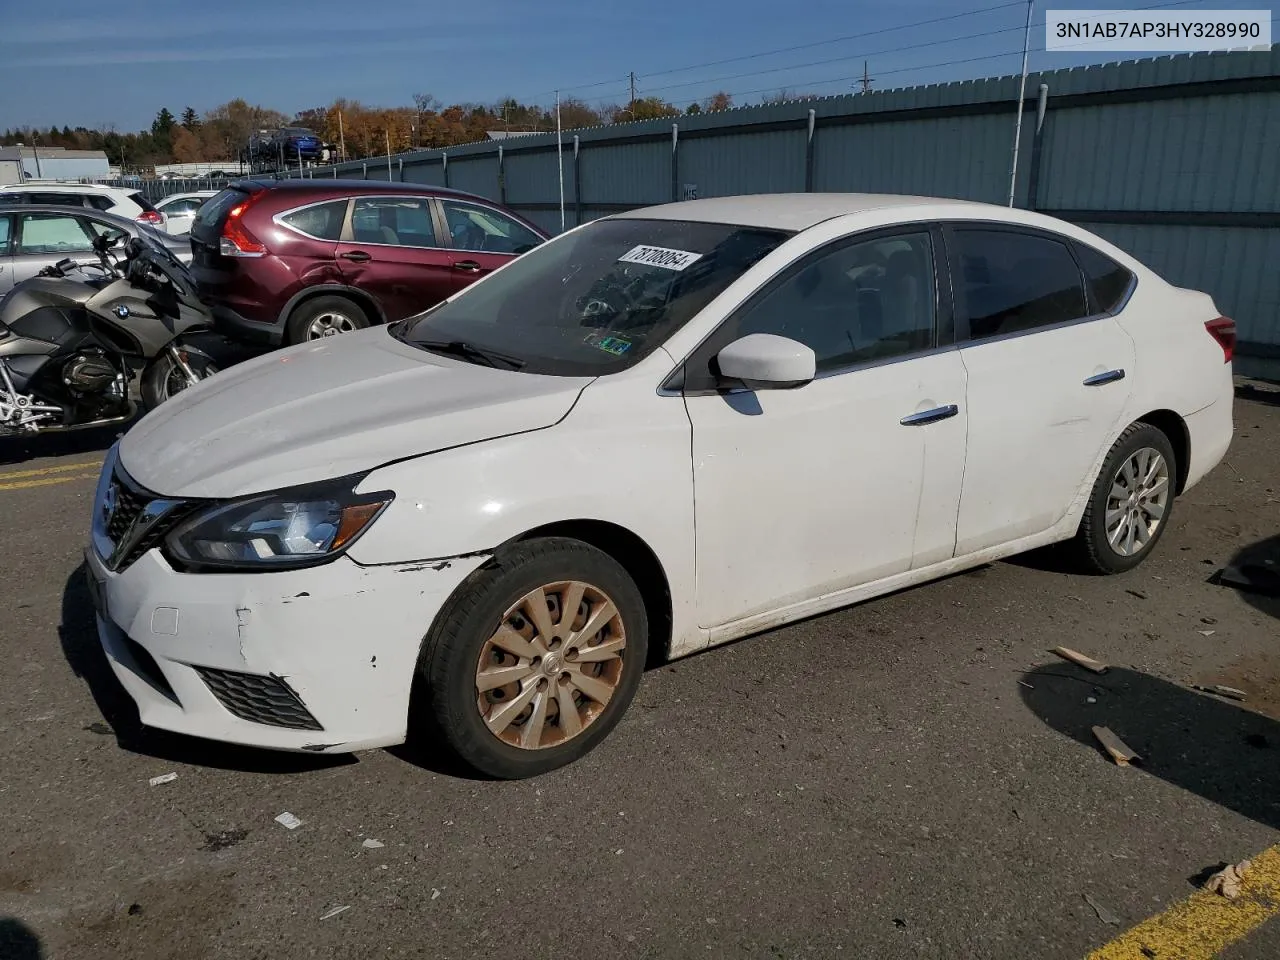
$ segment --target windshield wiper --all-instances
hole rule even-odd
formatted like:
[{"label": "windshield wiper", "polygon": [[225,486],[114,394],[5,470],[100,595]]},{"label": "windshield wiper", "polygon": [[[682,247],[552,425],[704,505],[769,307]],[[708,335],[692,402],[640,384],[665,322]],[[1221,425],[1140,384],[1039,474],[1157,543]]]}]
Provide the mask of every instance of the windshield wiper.
[{"label": "windshield wiper", "polygon": [[462,340],[416,340],[408,341],[428,351],[454,356],[493,367],[506,367],[513,370],[526,366],[526,361],[518,357],[485,348],[481,348]]}]

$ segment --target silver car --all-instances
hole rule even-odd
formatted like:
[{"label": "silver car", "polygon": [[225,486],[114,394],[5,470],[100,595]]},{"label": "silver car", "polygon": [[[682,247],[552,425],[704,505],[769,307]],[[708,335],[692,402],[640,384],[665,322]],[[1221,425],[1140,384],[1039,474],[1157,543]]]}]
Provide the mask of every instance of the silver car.
[{"label": "silver car", "polygon": [[[0,206],[0,297],[17,283],[37,275],[41,269],[69,257],[79,262],[97,263],[98,259],[90,245],[96,235],[111,234],[126,237],[146,237],[162,245],[184,264],[190,264],[191,252],[188,238],[178,238],[131,219],[91,209],[52,205],[7,204]],[[113,249],[122,256],[124,241]]]}]

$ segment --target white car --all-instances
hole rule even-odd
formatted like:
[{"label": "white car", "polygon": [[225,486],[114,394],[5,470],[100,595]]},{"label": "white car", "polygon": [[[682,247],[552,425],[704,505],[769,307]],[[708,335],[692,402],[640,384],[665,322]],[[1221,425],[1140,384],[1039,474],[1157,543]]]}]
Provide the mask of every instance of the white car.
[{"label": "white car", "polygon": [[171,235],[180,235],[189,233],[191,225],[198,210],[208,199],[219,194],[217,190],[207,190],[175,194],[164,198],[157,203],[156,207],[166,218],[165,228]]},{"label": "white car", "polygon": [[82,183],[71,181],[51,181],[29,180],[18,184],[0,185],[0,204],[27,204],[67,206],[88,208],[135,220],[158,229],[164,229],[165,218],[140,191],[94,183]]},{"label": "white car", "polygon": [[607,735],[631,702],[648,658],[679,656],[1057,541],[1072,541],[1084,566],[1108,574],[1136,567],[1165,531],[1175,499],[1220,461],[1232,437],[1232,326],[1206,294],[1174,287],[1119,249],[1078,227],[1034,213],[973,203],[897,196],[805,194],[711,199],[638,210],[580,226],[520,258],[433,309],[401,322],[268,354],[204,381],[147,415],[109,452],[97,490],[87,562],[105,651],[147,725],[203,737],[273,748],[341,752],[393,744],[425,732],[488,775],[511,778],[542,773],[581,756]]}]

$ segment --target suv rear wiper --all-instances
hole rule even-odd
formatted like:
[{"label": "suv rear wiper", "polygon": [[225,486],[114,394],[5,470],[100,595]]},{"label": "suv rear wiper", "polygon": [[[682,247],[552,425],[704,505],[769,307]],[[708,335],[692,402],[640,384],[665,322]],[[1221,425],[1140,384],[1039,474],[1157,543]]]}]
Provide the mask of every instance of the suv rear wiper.
[{"label": "suv rear wiper", "polygon": [[515,370],[526,366],[526,361],[518,357],[485,348],[481,348],[462,340],[410,340],[409,342],[428,351],[455,356],[493,367],[505,366],[509,369]]}]

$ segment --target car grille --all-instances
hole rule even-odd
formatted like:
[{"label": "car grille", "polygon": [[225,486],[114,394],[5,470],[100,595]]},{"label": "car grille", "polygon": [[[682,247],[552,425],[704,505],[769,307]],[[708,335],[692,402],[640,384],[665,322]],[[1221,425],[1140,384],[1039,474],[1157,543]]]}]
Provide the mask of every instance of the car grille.
[{"label": "car grille", "polygon": [[159,545],[172,529],[200,506],[200,502],[168,500],[150,493],[133,481],[117,463],[114,467],[106,501],[95,504],[95,537],[99,542],[99,551],[109,568],[117,572],[123,571],[153,548]]},{"label": "car grille", "polygon": [[271,676],[265,676],[197,666],[196,670],[221,704],[236,717],[259,724],[303,730],[318,731],[324,729],[309,712],[295,692],[281,679]]}]

